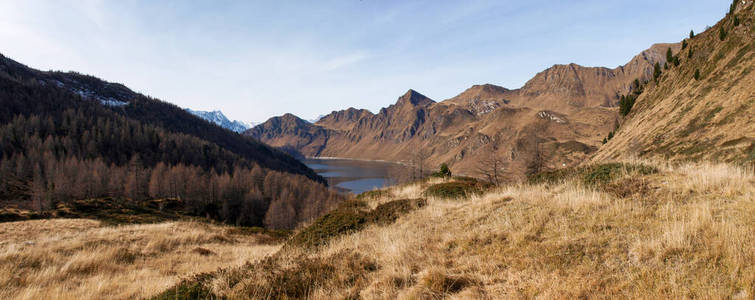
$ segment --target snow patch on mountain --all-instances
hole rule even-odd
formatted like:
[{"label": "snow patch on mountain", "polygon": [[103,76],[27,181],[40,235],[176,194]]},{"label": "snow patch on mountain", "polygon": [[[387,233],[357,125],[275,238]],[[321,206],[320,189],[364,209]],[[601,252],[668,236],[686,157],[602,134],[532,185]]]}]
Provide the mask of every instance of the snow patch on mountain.
[{"label": "snow patch on mountain", "polygon": [[322,114],[320,115],[316,118],[307,120],[305,121],[309,121],[308,122],[313,124],[317,122],[326,116],[328,115]]},{"label": "snow patch on mountain", "polygon": [[232,131],[239,133],[243,132],[255,126],[255,124],[251,122],[244,122],[235,120],[231,120],[226,117],[222,112],[217,110],[209,112],[207,111],[200,111],[192,110],[187,108],[186,111],[192,114],[217,125]]},{"label": "snow patch on mountain", "polygon": [[109,98],[107,99],[99,99],[102,104],[107,106],[114,107],[119,107],[128,105],[130,103],[126,102],[117,100],[114,98]]}]

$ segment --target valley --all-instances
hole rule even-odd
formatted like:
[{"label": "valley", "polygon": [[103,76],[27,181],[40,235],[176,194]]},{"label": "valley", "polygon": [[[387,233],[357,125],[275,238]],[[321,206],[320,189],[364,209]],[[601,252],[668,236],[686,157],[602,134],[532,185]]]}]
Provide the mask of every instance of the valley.
[{"label": "valley", "polygon": [[[42,71],[0,54],[0,299],[398,299],[753,299],[755,293],[755,98],[755,1],[735,0],[718,23],[671,43],[655,44],[614,68],[559,64],[541,71],[516,90],[492,84],[477,84],[448,99],[432,99],[411,88],[378,111],[348,107],[309,121],[288,112],[254,126],[231,120],[219,111],[194,111],[138,92],[124,85],[76,72]],[[375,58],[370,51],[328,60],[314,55],[290,63],[285,55],[301,46],[300,23],[292,16],[295,32],[272,21],[264,34],[286,36],[286,43],[266,45],[275,50],[229,55],[213,72],[199,66],[223,56],[219,46],[241,47],[241,43],[219,44],[200,59],[191,59],[191,75],[238,89],[287,83],[283,89],[245,104],[255,115],[270,103],[286,107],[304,85],[302,78],[324,85],[334,77],[314,78],[326,72],[345,82],[350,64],[397,55],[394,51]],[[247,67],[243,76],[232,76],[229,70],[246,57],[259,55],[269,62]],[[401,76],[379,68],[369,71],[403,79],[438,71]],[[203,15],[221,29],[228,22],[216,22],[216,15]],[[382,28],[391,17],[370,19]],[[360,106],[362,99],[348,99],[352,106]],[[255,75],[253,67],[265,70],[264,76]],[[352,42],[356,35],[338,36]],[[397,40],[398,48],[411,40]],[[194,86],[200,94],[206,87]]]},{"label": "valley", "polygon": [[361,159],[384,160],[415,164],[418,156],[428,165],[436,166],[445,163],[460,172],[480,177],[478,170],[483,160],[497,159],[505,163],[505,176],[510,181],[522,180],[526,174],[539,171],[533,169],[536,158],[541,160],[539,169],[577,165],[596,151],[605,137],[622,121],[618,109],[620,96],[631,92],[635,81],[645,82],[652,79],[654,64],[666,64],[666,51],[677,53],[682,45],[678,44],[657,44],[639,54],[628,63],[615,69],[586,67],[574,64],[554,66],[536,75],[520,89],[512,90],[489,84],[473,86],[455,97],[437,102],[412,89],[400,97],[395,104],[382,109],[376,114],[366,110],[351,108],[326,115],[313,124],[289,114],[273,118],[244,133],[268,144],[308,156],[334,156]]},{"label": "valley", "polygon": [[378,161],[372,161],[332,158],[309,158],[302,160],[305,164],[327,180],[330,186],[336,188],[355,194],[360,194],[375,189],[387,187],[395,183],[393,177],[392,173],[399,172],[404,167],[398,164]]}]

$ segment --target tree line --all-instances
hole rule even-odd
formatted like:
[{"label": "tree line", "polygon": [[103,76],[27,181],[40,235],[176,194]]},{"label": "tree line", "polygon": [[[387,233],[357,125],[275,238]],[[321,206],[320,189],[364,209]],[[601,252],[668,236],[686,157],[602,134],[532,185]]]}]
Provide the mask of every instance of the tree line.
[{"label": "tree line", "polygon": [[200,167],[181,164],[171,165],[160,162],[153,167],[145,167],[138,155],[133,156],[126,165],[106,164],[102,158],[84,159],[73,157],[56,158],[49,150],[32,151],[27,155],[20,153],[10,157],[4,157],[0,164],[0,203],[4,206],[12,205],[22,208],[43,211],[72,200],[111,197],[115,201],[131,201],[138,204],[141,200],[170,198],[182,200],[186,214],[205,217],[231,224],[249,226],[263,226],[269,228],[293,228],[298,224],[321,215],[338,203],[344,200],[343,196],[303,176],[268,170],[255,165],[250,168],[235,167],[233,173],[208,171]]},{"label": "tree line", "polygon": [[178,109],[175,117],[172,105],[143,97],[129,100],[129,106],[111,109],[93,98],[80,96],[70,91],[30,77],[35,74],[60,74],[53,72],[21,72],[23,66],[0,61],[0,122],[0,207],[14,206],[27,209],[46,210],[73,200],[108,197],[115,201],[130,201],[138,203],[146,199],[169,198],[180,199],[187,214],[208,217],[231,224],[277,228],[292,228],[323,213],[345,197],[328,189],[321,178],[289,156],[246,138],[209,124]]}]

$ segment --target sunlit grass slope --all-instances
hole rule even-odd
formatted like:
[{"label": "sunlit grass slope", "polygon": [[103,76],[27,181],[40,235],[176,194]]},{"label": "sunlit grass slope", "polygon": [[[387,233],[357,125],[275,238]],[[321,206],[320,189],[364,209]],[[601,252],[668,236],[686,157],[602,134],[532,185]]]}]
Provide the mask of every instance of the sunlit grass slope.
[{"label": "sunlit grass slope", "polygon": [[[639,298],[658,299],[681,298],[721,298],[750,299],[755,296],[755,178],[753,171],[722,164],[684,165],[678,166],[633,162],[621,164],[607,164],[548,174],[525,184],[496,188],[480,194],[461,192],[455,197],[426,197],[428,188],[444,181],[439,179],[375,192],[348,203],[299,231],[279,252],[256,263],[222,270],[197,280],[186,281],[162,294],[165,298],[212,297],[279,299],[284,298],[343,299],[525,298]],[[399,199],[426,199],[408,201],[393,205]]]},{"label": "sunlit grass slope", "polygon": [[0,223],[0,299],[132,299],[152,296],[177,283],[180,278],[196,273],[214,271],[221,267],[238,266],[249,260],[254,260],[279,249],[268,236],[244,233],[242,229],[191,222],[172,222],[157,224],[102,227],[99,221],[80,219],[53,219],[4,223]]}]

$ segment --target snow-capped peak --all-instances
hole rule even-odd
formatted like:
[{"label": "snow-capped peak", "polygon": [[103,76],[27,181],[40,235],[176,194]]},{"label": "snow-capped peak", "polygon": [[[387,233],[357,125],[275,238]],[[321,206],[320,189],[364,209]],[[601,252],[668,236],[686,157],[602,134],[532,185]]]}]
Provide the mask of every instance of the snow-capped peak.
[{"label": "snow-capped peak", "polygon": [[240,133],[249,129],[252,128],[254,123],[249,122],[245,122],[234,120],[229,120],[222,112],[218,110],[210,111],[198,111],[192,110],[187,108],[186,111],[199,117],[210,122],[227,129],[236,132]]}]

